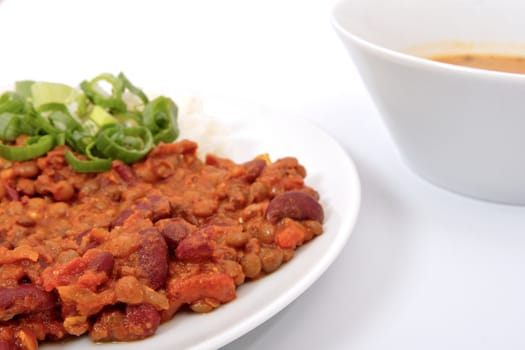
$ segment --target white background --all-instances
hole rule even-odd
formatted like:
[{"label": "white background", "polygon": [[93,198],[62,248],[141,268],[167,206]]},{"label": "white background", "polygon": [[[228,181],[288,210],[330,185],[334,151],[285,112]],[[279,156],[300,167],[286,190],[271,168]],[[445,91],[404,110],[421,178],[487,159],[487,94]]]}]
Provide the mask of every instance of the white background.
[{"label": "white background", "polygon": [[265,349],[525,349],[525,208],[492,204],[462,197],[435,187],[417,177],[403,164],[352,63],[330,25],[331,2],[319,0],[252,0],[116,1],[0,0],[0,85],[5,86],[22,79],[51,80],[74,84],[104,71],[116,73],[123,71],[139,86],[210,93],[253,103],[270,111],[276,110],[313,121],[339,141],[357,165],[362,183],[362,206],[357,225],[346,247],[332,266],[309,290],[279,314],[243,337],[226,346],[223,350]]}]

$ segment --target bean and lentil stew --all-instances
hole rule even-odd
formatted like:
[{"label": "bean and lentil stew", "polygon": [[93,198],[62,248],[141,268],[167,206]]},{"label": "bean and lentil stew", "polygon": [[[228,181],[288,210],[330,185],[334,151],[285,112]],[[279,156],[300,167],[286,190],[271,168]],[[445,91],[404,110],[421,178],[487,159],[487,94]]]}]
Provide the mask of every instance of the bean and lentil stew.
[{"label": "bean and lentil stew", "polygon": [[[65,159],[68,146],[60,145],[36,159],[21,161],[0,160],[0,349],[37,349],[39,342],[56,340],[87,334],[95,342],[139,340],[153,335],[161,323],[169,321],[181,308],[204,314],[236,298],[236,287],[248,281],[256,280],[276,270],[293,257],[297,248],[322,233],[324,216],[318,193],[304,182],[306,171],[296,158],[288,157],[271,162],[267,156],[260,156],[241,164],[210,154],[203,160],[196,155],[197,144],[187,139],[173,143],[159,143],[140,161],[129,165],[113,159],[110,170],[97,173],[77,173]],[[23,136],[19,136],[15,143],[23,144]]]}]

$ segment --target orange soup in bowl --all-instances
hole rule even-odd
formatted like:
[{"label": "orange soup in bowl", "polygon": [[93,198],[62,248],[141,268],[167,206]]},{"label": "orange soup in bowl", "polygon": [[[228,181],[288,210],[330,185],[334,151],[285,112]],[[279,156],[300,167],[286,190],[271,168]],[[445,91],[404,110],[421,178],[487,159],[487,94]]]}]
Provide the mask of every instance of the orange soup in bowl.
[{"label": "orange soup in bowl", "polygon": [[429,59],[440,62],[445,63],[474,68],[484,69],[504,72],[525,74],[525,57],[508,55],[488,54],[445,54],[443,55],[437,55],[428,57]]}]

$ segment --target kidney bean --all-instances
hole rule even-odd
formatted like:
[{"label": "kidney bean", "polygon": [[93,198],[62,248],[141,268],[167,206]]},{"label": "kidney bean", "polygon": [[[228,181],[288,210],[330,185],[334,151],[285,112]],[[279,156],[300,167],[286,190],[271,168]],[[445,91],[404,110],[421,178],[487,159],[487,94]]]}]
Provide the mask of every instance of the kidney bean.
[{"label": "kidney bean", "polygon": [[15,287],[0,287],[0,321],[5,321],[9,320],[16,315],[33,313],[48,310],[54,308],[56,305],[56,300],[53,294],[46,292],[40,288],[32,284],[23,284]]},{"label": "kidney bean", "polygon": [[148,228],[140,231],[141,241],[141,245],[138,252],[139,256],[139,266],[137,266],[138,273],[137,278],[153,289],[157,289],[162,287],[165,285],[168,274],[168,248],[164,239],[157,229],[153,228]]},{"label": "kidney bean", "polygon": [[93,249],[85,254],[85,258],[89,260],[87,267],[88,269],[93,270],[97,272],[104,272],[107,276],[111,276],[114,265],[114,258],[112,254],[106,251],[101,251],[94,254],[92,258],[90,252],[94,251]]},{"label": "kidney bean", "polygon": [[321,222],[324,220],[324,214],[323,209],[319,203],[311,196],[305,192],[295,191],[288,191],[273,198],[268,207],[266,213],[266,217],[270,222],[275,224],[283,218],[288,217],[297,220],[315,220]]},{"label": "kidney bean", "polygon": [[163,219],[156,222],[155,226],[159,231],[164,238],[170,250],[171,249],[175,249],[184,238],[197,230],[197,227],[188,222],[182,218],[172,218],[168,219]]},{"label": "kidney bean", "polygon": [[[134,331],[134,339],[142,339],[149,336],[153,335],[160,324],[160,314],[152,305],[148,304],[141,304],[139,305],[127,305],[125,312],[128,323],[128,326],[131,331]],[[125,340],[130,340],[129,337]]]},{"label": "kidney bean", "polygon": [[197,231],[183,239],[176,248],[175,253],[177,258],[183,261],[194,262],[198,262],[212,257],[214,248],[212,239],[213,231],[212,227],[210,226]]},{"label": "kidney bean", "polygon": [[125,164],[120,161],[117,160],[112,163],[112,167],[115,171],[125,183],[130,184],[134,182],[135,181],[135,177],[132,170],[129,166]]},{"label": "kidney bean", "polygon": [[122,226],[127,218],[131,216],[133,213],[134,212],[130,209],[125,209],[122,211],[115,217],[110,225],[110,228],[113,228],[118,226]]},{"label": "kidney bean", "polygon": [[20,197],[18,191],[12,187],[11,186],[10,184],[6,183],[5,185],[4,183],[5,192],[8,198],[12,201],[19,201],[20,199]]},{"label": "kidney bean", "polygon": [[118,226],[122,226],[129,217],[136,212],[140,213],[145,218],[150,219],[155,222],[161,219],[169,217],[171,214],[171,204],[167,198],[157,194],[153,194],[135,201],[128,207],[122,210],[112,221],[110,227],[113,228]]},{"label": "kidney bean", "polygon": [[76,235],[74,239],[77,244],[80,245],[82,242],[84,238],[84,237],[88,236],[91,230],[92,229],[87,229],[85,230],[80,232]]},{"label": "kidney bean", "polygon": [[156,194],[154,195],[150,195],[136,202],[135,205],[136,210],[142,212],[146,218],[150,218],[154,221],[164,218],[169,217],[171,213],[171,206],[169,200],[165,197]]},{"label": "kidney bean", "polygon": [[245,170],[244,179],[249,182],[252,182],[260,175],[267,164],[265,160],[261,159],[253,159],[253,160],[243,163],[242,166]]},{"label": "kidney bean", "polygon": [[1,340],[0,341],[0,350],[17,350],[19,349],[16,345],[13,338],[13,341]]}]

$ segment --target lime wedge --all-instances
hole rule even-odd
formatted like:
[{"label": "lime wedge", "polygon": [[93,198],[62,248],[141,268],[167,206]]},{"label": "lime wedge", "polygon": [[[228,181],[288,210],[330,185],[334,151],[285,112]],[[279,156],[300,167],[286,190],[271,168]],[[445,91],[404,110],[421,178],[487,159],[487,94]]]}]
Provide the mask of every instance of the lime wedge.
[{"label": "lime wedge", "polygon": [[78,102],[82,99],[82,93],[73,87],[60,83],[40,82],[36,82],[31,85],[31,92],[35,108],[38,109],[42,105],[50,103],[60,103],[68,106],[73,103]]},{"label": "lime wedge", "polygon": [[26,81],[17,81],[15,85],[15,91],[19,94],[26,98],[30,98],[32,97],[31,86],[36,82],[28,80],[24,80]]}]

